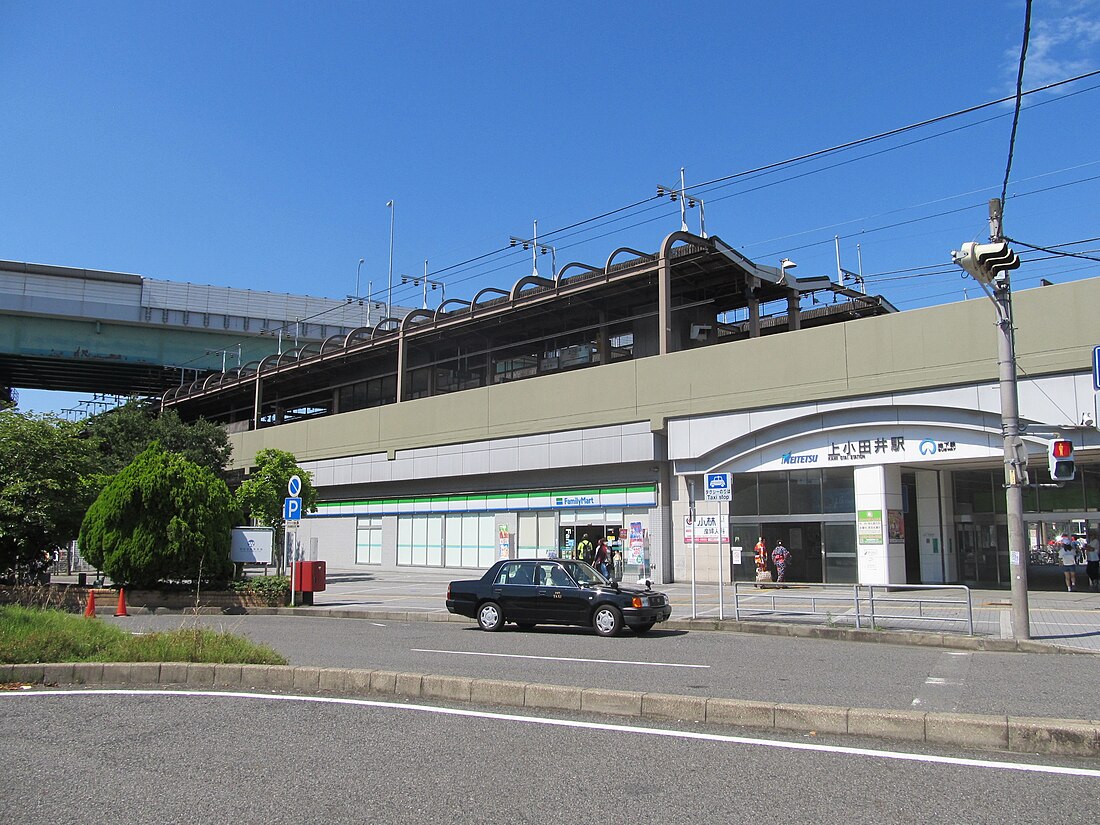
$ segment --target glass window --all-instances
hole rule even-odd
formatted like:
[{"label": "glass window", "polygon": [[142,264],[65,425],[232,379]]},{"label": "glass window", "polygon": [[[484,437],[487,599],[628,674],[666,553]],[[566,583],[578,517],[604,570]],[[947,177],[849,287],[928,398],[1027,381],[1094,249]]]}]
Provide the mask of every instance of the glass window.
[{"label": "glass window", "polygon": [[357,521],[356,552],[355,564],[381,564],[381,549],[382,519],[378,517],[370,517],[366,518],[360,517]]},{"label": "glass window", "polygon": [[[994,499],[994,480],[992,471],[958,471],[953,474],[954,480],[954,496],[956,513],[961,515],[976,514],[989,514],[997,511]],[[1001,489],[1001,511],[1004,507],[1003,489]]]},{"label": "glass window", "polygon": [[407,517],[399,517],[398,522],[397,553],[397,563],[399,566],[412,564],[412,534],[411,523]]},{"label": "glass window", "polygon": [[733,477],[733,496],[731,506],[731,515],[755,515],[759,514],[758,501],[757,476],[752,474],[738,474]]},{"label": "glass window", "polygon": [[444,531],[445,543],[445,566],[450,567],[474,566],[464,564],[462,534],[462,515],[452,514],[445,517]]},{"label": "glass window", "polygon": [[443,515],[413,515],[400,517],[398,521],[397,561],[399,565],[420,566],[440,566],[442,562],[442,541]]},{"label": "glass window", "polygon": [[478,553],[478,567],[488,568],[494,563],[497,557],[495,516],[489,513],[488,515],[468,516],[476,531],[476,545]]},{"label": "glass window", "polygon": [[790,495],[790,512],[794,514],[819,514],[821,510],[822,497],[821,484],[821,471],[817,469],[790,471],[789,485]]},{"label": "glass window", "polygon": [[854,474],[851,469],[834,468],[822,470],[822,513],[855,513]]},{"label": "glass window", "polygon": [[789,503],[788,479],[786,471],[776,473],[762,473],[757,475],[757,484],[760,510],[760,514],[786,514],[790,512]]},{"label": "glass window", "polygon": [[539,521],[537,513],[520,513],[518,517],[516,543],[517,553],[520,558],[539,557]]}]

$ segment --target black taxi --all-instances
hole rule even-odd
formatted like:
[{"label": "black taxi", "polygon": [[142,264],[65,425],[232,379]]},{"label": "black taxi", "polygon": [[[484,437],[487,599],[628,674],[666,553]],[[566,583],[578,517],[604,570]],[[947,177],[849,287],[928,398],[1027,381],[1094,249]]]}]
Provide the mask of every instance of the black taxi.
[{"label": "black taxi", "polygon": [[449,612],[475,619],[484,631],[498,631],[508,621],[525,630],[540,624],[591,626],[601,636],[617,636],[626,626],[640,635],[671,616],[671,606],[665,594],[651,589],[651,583],[646,580],[644,588],[623,586],[606,578],[593,567],[582,561],[549,559],[498,560],[480,579],[452,581],[448,586],[446,605]]}]

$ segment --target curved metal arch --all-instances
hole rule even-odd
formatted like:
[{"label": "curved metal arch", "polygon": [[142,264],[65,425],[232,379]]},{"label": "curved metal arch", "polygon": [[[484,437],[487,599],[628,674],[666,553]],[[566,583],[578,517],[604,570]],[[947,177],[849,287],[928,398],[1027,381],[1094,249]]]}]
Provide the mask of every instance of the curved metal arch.
[{"label": "curved metal arch", "polygon": [[343,344],[339,342],[347,337],[339,333],[336,333],[325,338],[320,345],[319,354],[323,355],[326,349],[331,342],[336,342],[336,349],[346,345],[346,343]]},{"label": "curved metal arch", "polygon": [[444,312],[444,308],[448,305],[453,304],[460,305],[467,308],[471,307],[471,302],[463,299],[453,298],[449,298],[440,303],[436,310],[436,314],[437,320]]},{"label": "curved metal arch", "polygon": [[493,287],[485,287],[476,294],[472,300],[470,305],[472,309],[477,307],[482,296],[486,294],[493,293],[501,297],[508,297],[509,295],[508,291]]},{"label": "curved metal arch", "polygon": [[278,366],[281,355],[277,353],[273,353],[266,356],[258,363],[256,371],[257,377],[261,372],[266,364],[272,363],[276,366]]},{"label": "curved metal arch", "polygon": [[435,314],[431,310],[423,309],[416,309],[407,314],[400,324],[400,329],[403,331],[409,327],[415,325],[416,319],[434,320]]},{"label": "curved metal arch", "polygon": [[511,300],[515,301],[519,296],[524,287],[531,285],[543,286],[551,289],[557,286],[557,281],[533,274],[521,278],[516,282],[511,291],[510,296]]},{"label": "curved metal arch", "polygon": [[627,252],[631,253],[642,259],[652,261],[657,260],[657,256],[652,253],[645,253],[630,247],[619,247],[610,254],[603,270],[605,274],[609,273],[615,259],[620,253]]},{"label": "curved metal arch", "polygon": [[604,270],[598,268],[590,265],[578,262],[569,262],[558,271],[555,285],[560,287],[564,280],[564,276],[567,271],[572,268],[578,268],[591,273],[604,274]]},{"label": "curved metal arch", "polygon": [[299,362],[301,359],[302,347],[290,349],[279,355],[276,362],[276,367],[281,366],[285,363]]},{"label": "curved metal arch", "polygon": [[201,389],[202,379],[196,379],[187,385],[186,394],[191,394]]},{"label": "curved metal arch", "polygon": [[[396,331],[400,331],[401,327],[400,319],[393,317],[386,317],[379,320],[377,324],[374,328],[371,335],[372,340],[378,335]],[[388,329],[381,329],[386,323],[393,324]]]},{"label": "curved metal arch", "polygon": [[[374,331],[377,327],[364,326],[358,327],[352,330],[344,336],[343,347],[349,347],[357,337],[363,337],[369,341],[373,336]],[[322,351],[325,349],[323,345]]]},{"label": "curved metal arch", "polygon": [[299,360],[305,357],[312,355],[320,354],[321,343],[315,342],[308,342],[301,347],[299,351]]},{"label": "curved metal arch", "polygon": [[[669,234],[662,242],[658,255],[658,257],[667,257],[671,251],[673,244],[677,241],[681,241],[686,244],[713,248],[713,244],[710,240],[683,230],[679,230]],[[650,256],[652,260],[658,259]]]},{"label": "curved metal arch", "polygon": [[258,372],[260,361],[251,361],[240,367],[241,377],[244,376],[245,371],[250,371],[250,374],[254,374]]},{"label": "curved metal arch", "polygon": [[223,384],[225,373],[212,373],[202,382],[202,390],[208,389],[212,381],[217,385]]}]

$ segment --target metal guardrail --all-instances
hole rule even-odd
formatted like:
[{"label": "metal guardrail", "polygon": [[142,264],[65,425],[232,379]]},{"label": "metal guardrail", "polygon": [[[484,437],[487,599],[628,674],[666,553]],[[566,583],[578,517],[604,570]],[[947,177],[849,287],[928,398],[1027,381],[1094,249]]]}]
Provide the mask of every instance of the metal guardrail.
[{"label": "metal guardrail", "polygon": [[[970,587],[963,585],[873,585],[866,584],[832,585],[822,583],[760,586],[750,582],[733,582],[733,618],[738,621],[746,614],[758,616],[769,615],[787,617],[827,617],[830,623],[852,621],[857,629],[876,627],[882,621],[959,624],[965,625],[967,635],[974,635],[973,607]],[[925,592],[936,591],[936,596],[906,595],[911,591]],[[940,595],[945,592],[959,594],[955,597]]]}]

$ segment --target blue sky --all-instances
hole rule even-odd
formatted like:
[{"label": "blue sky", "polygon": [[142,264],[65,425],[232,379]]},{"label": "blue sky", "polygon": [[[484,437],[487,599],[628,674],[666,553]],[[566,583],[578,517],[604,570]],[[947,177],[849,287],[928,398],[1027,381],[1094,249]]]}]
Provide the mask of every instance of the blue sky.
[{"label": "blue sky", "polygon": [[[358,259],[365,258],[360,291],[386,289],[391,213],[385,202],[394,200],[394,303],[419,304],[419,291],[400,287],[401,273],[446,281],[448,297],[469,297],[482,286],[507,287],[530,270],[529,252],[500,252],[469,266],[461,262],[505,248],[511,235],[529,236],[536,218],[542,238],[556,247],[558,265],[574,260],[600,264],[618,245],[652,250],[679,225],[678,205],[653,198],[658,183],[676,184],[683,166],[689,188],[1013,94],[1024,19],[1023,0],[813,3],[613,2],[506,3],[0,2],[0,259],[132,272],[153,278],[338,297],[354,292]],[[868,288],[904,309],[980,296],[948,256],[961,242],[987,239],[986,201],[1001,194],[1013,109],[1002,105],[804,164],[692,189],[706,204],[706,228],[761,264],[792,258],[800,276],[836,273],[834,236],[840,235],[845,269],[857,270],[857,243]],[[1005,210],[1006,235],[1045,247],[1095,238],[1100,183],[1100,76],[1024,99]],[[1025,89],[1100,69],[1100,0],[1034,0]],[[1100,274],[1097,262],[1029,253],[1013,280],[1017,289]],[[25,391],[23,408],[56,406],[55,400]],[[634,204],[632,208],[562,233],[552,231]],[[1096,256],[1100,241],[1065,248]]]}]

